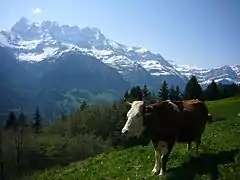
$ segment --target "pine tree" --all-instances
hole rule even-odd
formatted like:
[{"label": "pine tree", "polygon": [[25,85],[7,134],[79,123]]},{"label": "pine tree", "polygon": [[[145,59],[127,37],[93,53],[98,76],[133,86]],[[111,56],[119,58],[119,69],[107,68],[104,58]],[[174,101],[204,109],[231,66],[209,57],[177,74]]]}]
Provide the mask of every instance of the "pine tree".
[{"label": "pine tree", "polygon": [[117,104],[115,100],[112,105],[112,107],[114,110],[117,109]]},{"label": "pine tree", "polygon": [[172,100],[176,100],[177,97],[176,96],[175,89],[173,85],[172,84],[169,90],[169,99]]},{"label": "pine tree", "polygon": [[26,123],[26,117],[23,113],[22,111],[18,118],[18,126],[22,126],[20,127],[26,126],[27,121]]},{"label": "pine tree", "polygon": [[39,132],[41,125],[41,116],[39,111],[39,107],[37,106],[36,110],[33,116],[33,120],[32,127],[33,128],[35,133],[39,133]]},{"label": "pine tree", "polygon": [[87,102],[84,100],[81,105],[80,108],[82,110],[86,109],[88,106]]},{"label": "pine tree", "polygon": [[0,179],[4,179],[4,168],[3,153],[3,142],[2,144],[3,140],[2,142],[3,137],[2,139],[3,129],[2,128],[2,124],[0,121]]},{"label": "pine tree", "polygon": [[5,126],[6,131],[7,129],[11,129],[15,130],[17,127],[17,119],[14,113],[15,112],[10,112],[7,120]]},{"label": "pine tree", "polygon": [[218,86],[215,82],[214,79],[208,86],[205,91],[205,96],[206,100],[217,100],[221,98],[221,95],[220,90]]},{"label": "pine tree", "polygon": [[142,96],[144,100],[149,100],[150,96],[150,93],[148,88],[146,84],[145,84],[143,88],[142,89]]},{"label": "pine tree", "polygon": [[123,98],[126,99],[128,99],[129,96],[128,89],[124,94]]},{"label": "pine tree", "polygon": [[15,132],[15,140],[16,156],[16,161],[18,172],[19,174],[21,170],[21,164],[23,152],[23,144],[24,130],[26,126],[26,117],[23,113],[22,111],[18,118],[17,128],[17,132]]},{"label": "pine tree", "polygon": [[137,100],[142,100],[142,91],[140,87],[141,86],[136,86],[132,87],[132,89],[130,91],[129,97],[130,101]]},{"label": "pine tree", "polygon": [[158,93],[158,98],[159,96],[160,100],[165,100],[169,99],[169,94],[168,85],[166,81],[163,81],[162,85]]},{"label": "pine tree", "polygon": [[180,90],[179,86],[177,85],[175,90],[175,94],[176,100],[182,100],[182,92]]},{"label": "pine tree", "polygon": [[204,93],[202,89],[195,76],[192,76],[190,80],[188,82],[185,88],[184,95],[184,99],[198,99],[202,101],[204,101]]}]

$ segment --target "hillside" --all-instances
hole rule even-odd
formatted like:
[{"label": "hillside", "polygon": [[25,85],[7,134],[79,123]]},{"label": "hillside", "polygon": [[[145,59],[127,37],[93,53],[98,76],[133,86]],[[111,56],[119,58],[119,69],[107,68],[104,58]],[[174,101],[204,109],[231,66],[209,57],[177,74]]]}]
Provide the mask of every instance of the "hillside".
[{"label": "hillside", "polygon": [[33,63],[18,61],[12,51],[6,48],[0,47],[0,89],[1,93],[0,98],[0,119],[6,119],[10,109],[22,109],[30,116],[38,104],[40,107],[44,119],[54,119],[54,115],[59,115],[63,113],[68,113],[74,111],[84,100],[89,103],[95,103],[111,101],[119,99],[122,95],[129,87],[129,83],[126,82],[119,73],[112,68],[106,65],[97,59],[91,56],[77,53],[78,52],[69,52],[54,58],[48,58],[47,60]]},{"label": "hillside", "polygon": [[[178,144],[174,147],[173,151],[170,157],[168,165],[169,171],[166,179],[230,179],[228,180],[240,179],[240,141],[239,137],[240,133],[240,117],[236,115],[240,112],[240,98],[231,98],[212,102],[207,102],[210,111],[213,115],[216,122],[207,126],[200,148],[201,154],[199,158],[187,161],[186,145]],[[102,154],[95,157],[89,158],[81,162],[74,163],[64,168],[57,168],[46,171],[24,179],[39,180],[53,180],[66,179],[70,180],[81,179],[81,180],[85,179],[89,180],[96,179],[112,179],[160,179],[156,176],[153,177],[149,175],[154,165],[154,153],[152,147],[148,146],[149,147],[136,147],[120,151],[114,151]]]}]

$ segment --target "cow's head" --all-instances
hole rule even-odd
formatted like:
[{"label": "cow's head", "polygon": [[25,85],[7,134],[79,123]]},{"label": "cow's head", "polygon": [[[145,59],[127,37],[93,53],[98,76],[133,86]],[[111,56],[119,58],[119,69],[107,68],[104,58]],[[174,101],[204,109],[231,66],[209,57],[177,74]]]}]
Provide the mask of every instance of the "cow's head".
[{"label": "cow's head", "polygon": [[144,101],[133,101],[132,103],[128,102],[126,102],[127,104],[131,106],[131,107],[127,114],[127,120],[122,130],[122,134],[125,134],[131,136],[137,136],[139,137],[143,131],[144,131],[146,127],[145,128],[143,120],[144,116],[144,115],[148,110],[149,109],[148,106],[145,105]]},{"label": "cow's head", "polygon": [[[150,105],[148,106],[145,105],[144,101],[133,101],[132,103],[128,102],[126,102],[127,104],[131,106],[131,107],[127,114],[127,120],[123,128],[122,129],[122,134],[124,134],[130,136],[137,136],[139,137],[142,133],[147,127],[145,127],[149,125],[152,123],[147,121],[151,121],[153,113],[153,106]],[[170,115],[171,114],[174,112],[179,112],[178,106],[172,102],[168,100],[161,103],[160,102],[159,107],[158,109],[159,113],[161,113],[165,114],[166,113]],[[165,112],[160,112],[163,111]]]}]

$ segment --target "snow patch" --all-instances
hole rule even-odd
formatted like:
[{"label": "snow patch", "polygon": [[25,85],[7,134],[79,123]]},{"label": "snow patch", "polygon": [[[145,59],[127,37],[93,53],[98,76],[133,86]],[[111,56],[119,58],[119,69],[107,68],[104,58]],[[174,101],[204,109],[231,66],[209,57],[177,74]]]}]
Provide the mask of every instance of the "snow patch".
[{"label": "snow patch", "polygon": [[210,84],[212,81],[213,80],[217,83],[218,83],[222,81],[226,80],[232,83],[239,84],[240,82],[238,82],[230,78],[218,78],[216,79],[213,78],[209,79],[200,83],[200,84],[204,85],[202,84]]},{"label": "snow patch", "polygon": [[174,74],[174,73],[171,68],[168,68],[162,65],[159,61],[155,60],[146,60],[142,62],[139,62],[143,68],[144,67],[147,71],[149,71],[151,75],[155,76],[168,75]]},{"label": "snow patch", "polygon": [[29,61],[41,61],[46,58],[54,55],[58,52],[55,52],[59,49],[58,48],[54,48],[48,47],[43,49],[44,52],[39,54],[34,53],[30,53],[24,54],[26,53],[21,53],[19,54],[19,58],[20,60]]},{"label": "snow patch", "polygon": [[112,50],[98,50],[94,48],[88,51],[91,51],[96,58],[101,59],[105,59],[110,58],[108,57],[114,53]]},{"label": "snow patch", "polygon": [[7,38],[2,34],[0,32],[0,45],[10,47],[12,47],[8,42]]},{"label": "snow patch", "polygon": [[35,49],[39,43],[40,44],[42,41],[43,40],[34,40],[30,41],[20,41],[19,44],[19,48],[27,49],[32,50],[30,49]]},{"label": "snow patch", "polygon": [[149,49],[144,48],[140,48],[136,50],[135,51],[141,54],[143,54],[149,51],[147,50]]},{"label": "snow patch", "polygon": [[110,40],[109,43],[109,45],[113,47],[115,49],[119,49],[120,48],[119,44],[114,41]]}]

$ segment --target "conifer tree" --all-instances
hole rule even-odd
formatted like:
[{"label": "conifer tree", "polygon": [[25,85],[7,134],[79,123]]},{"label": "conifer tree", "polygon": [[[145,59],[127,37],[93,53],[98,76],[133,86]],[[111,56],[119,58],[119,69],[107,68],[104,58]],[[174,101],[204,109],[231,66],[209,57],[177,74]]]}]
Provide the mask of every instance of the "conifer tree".
[{"label": "conifer tree", "polygon": [[168,85],[166,81],[163,81],[163,82],[160,89],[158,93],[158,96],[160,100],[165,100],[169,99],[169,92]]},{"label": "conifer tree", "polygon": [[123,97],[126,99],[128,99],[129,95],[128,91],[125,92]]},{"label": "conifer tree", "polygon": [[26,126],[27,121],[26,123],[26,117],[23,113],[22,111],[18,118],[18,126],[22,126],[20,127]]},{"label": "conifer tree", "polygon": [[221,98],[221,96],[220,91],[218,86],[215,82],[214,79],[208,86],[205,91],[205,96],[206,100],[217,100]]},{"label": "conifer tree", "polygon": [[140,86],[137,85],[137,86],[132,87],[132,89],[130,91],[129,97],[130,101],[137,100],[142,100],[142,91],[140,87]]},{"label": "conifer tree", "polygon": [[17,119],[14,112],[10,112],[7,120],[5,126],[6,131],[7,129],[11,129],[15,130],[17,127]]},{"label": "conifer tree", "polygon": [[142,96],[144,100],[148,100],[150,97],[150,93],[148,88],[146,84],[145,84],[143,88],[142,89]]},{"label": "conifer tree", "polygon": [[3,153],[3,144],[2,141],[3,143],[2,138],[3,131],[2,124],[0,121],[0,179],[4,179],[4,168]]},{"label": "conifer tree", "polygon": [[39,133],[39,132],[41,125],[41,117],[38,105],[35,112],[33,115],[33,120],[32,127],[35,133]]},{"label": "conifer tree", "polygon": [[180,90],[179,86],[177,84],[175,91],[176,100],[182,100],[182,96],[183,96],[181,91]]},{"label": "conifer tree", "polygon": [[192,76],[190,80],[188,82],[185,88],[184,95],[184,99],[198,99],[202,101],[204,101],[204,93],[202,89],[195,76]]},{"label": "conifer tree", "polygon": [[81,105],[80,108],[80,110],[83,110],[87,108],[88,106],[87,102],[84,100]]},{"label": "conifer tree", "polygon": [[169,90],[169,99],[171,100],[175,100],[176,99],[175,94],[175,90],[173,85],[172,84]]}]

